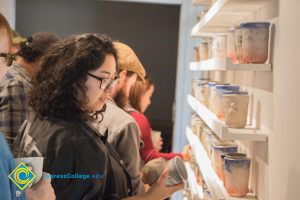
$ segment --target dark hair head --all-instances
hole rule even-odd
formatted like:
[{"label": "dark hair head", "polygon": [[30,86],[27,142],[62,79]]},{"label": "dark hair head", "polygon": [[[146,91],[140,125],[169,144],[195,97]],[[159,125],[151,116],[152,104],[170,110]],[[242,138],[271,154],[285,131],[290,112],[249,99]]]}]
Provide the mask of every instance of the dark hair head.
[{"label": "dark hair head", "polygon": [[116,51],[113,46],[111,40],[107,37],[96,34],[86,33],[87,34],[75,35],[70,37],[58,43],[54,44],[50,50],[42,59],[40,65],[41,70],[33,80],[33,89],[30,96],[30,104],[41,119],[47,118],[50,119],[54,118],[67,119],[79,119],[90,120],[95,118],[90,116],[88,111],[84,109],[88,100],[85,94],[86,90],[85,83],[87,79],[87,75],[88,71],[97,69],[104,61],[107,55],[113,55],[117,61]]},{"label": "dark hair head", "polygon": [[59,41],[59,37],[55,34],[46,32],[40,32],[35,34],[31,37],[28,37],[26,41],[20,43],[20,49],[18,53],[18,55],[22,57],[26,62],[31,63],[37,61],[42,56],[46,53],[50,46]]},{"label": "dark hair head", "polygon": [[130,91],[129,96],[130,105],[137,110],[141,112],[142,112],[140,101],[141,103],[141,100],[142,96],[150,89],[151,85],[155,85],[154,84],[146,75],[145,80],[145,82],[144,82],[141,80],[137,80],[135,84],[131,87]]}]

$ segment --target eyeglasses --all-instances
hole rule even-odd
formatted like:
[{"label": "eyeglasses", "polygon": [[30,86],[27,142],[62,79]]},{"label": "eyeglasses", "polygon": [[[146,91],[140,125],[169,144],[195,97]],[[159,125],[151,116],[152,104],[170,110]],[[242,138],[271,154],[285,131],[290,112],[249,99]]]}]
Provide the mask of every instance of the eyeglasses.
[{"label": "eyeglasses", "polygon": [[108,79],[99,77],[94,75],[90,73],[88,73],[88,75],[98,80],[99,82],[100,80],[100,89],[105,90],[106,90],[111,87],[115,88],[114,87],[119,83],[119,77],[117,76],[113,79]]},{"label": "eyeglasses", "polygon": [[11,66],[13,61],[15,60],[15,54],[9,53],[0,53],[0,57],[4,57],[6,61],[7,66]]}]

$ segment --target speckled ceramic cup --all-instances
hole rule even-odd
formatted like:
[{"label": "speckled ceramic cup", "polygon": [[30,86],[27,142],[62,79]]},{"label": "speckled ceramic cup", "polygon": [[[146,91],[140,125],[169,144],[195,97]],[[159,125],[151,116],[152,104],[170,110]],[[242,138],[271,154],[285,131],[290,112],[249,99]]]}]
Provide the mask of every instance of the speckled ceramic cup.
[{"label": "speckled ceramic cup", "polygon": [[181,183],[186,180],[187,180],[187,172],[184,163],[180,158],[176,156],[172,159],[168,161],[169,176],[168,177],[165,183],[165,185],[169,186]]},{"label": "speckled ceramic cup", "polygon": [[226,181],[224,173],[224,163],[225,157],[247,157],[247,155],[242,153],[224,153],[226,154],[222,154],[221,157],[222,171],[223,172],[222,175],[221,181],[222,179],[223,181],[224,186],[226,186]]},{"label": "speckled ceramic cup", "polygon": [[152,160],[145,165],[142,170],[142,179],[145,184],[147,184],[151,185],[155,183],[165,168],[168,168],[169,172],[169,174],[165,183],[168,186],[177,184],[181,183],[187,179],[187,172],[184,163],[180,158],[176,156],[172,159],[168,161],[164,159],[160,158]]},{"label": "speckled ceramic cup", "polygon": [[224,174],[226,182],[226,183],[225,187],[229,195],[235,197],[240,197],[245,196],[248,192],[248,186],[250,170],[251,159],[246,157],[240,156],[232,156],[226,157],[225,155],[224,162]]},{"label": "speckled ceramic cup", "polygon": [[248,95],[230,94],[226,94],[228,95],[223,95],[223,99],[222,100],[224,109],[225,117],[225,122],[228,127],[233,128],[243,128],[246,126],[247,118],[248,111],[249,97]]},{"label": "speckled ceramic cup", "polygon": [[213,147],[212,156],[213,154],[213,165],[216,172],[219,178],[222,179],[223,177],[223,172],[221,159],[221,155],[225,153],[236,153],[238,149],[238,146],[234,144],[222,143],[218,143],[220,144],[215,144]]}]

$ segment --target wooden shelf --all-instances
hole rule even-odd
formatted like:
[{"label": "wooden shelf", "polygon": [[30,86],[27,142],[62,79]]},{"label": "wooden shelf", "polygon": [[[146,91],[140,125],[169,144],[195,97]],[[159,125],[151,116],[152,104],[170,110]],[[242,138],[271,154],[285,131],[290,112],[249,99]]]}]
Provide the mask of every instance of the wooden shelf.
[{"label": "wooden shelf", "polygon": [[188,95],[187,99],[188,103],[193,110],[199,115],[206,124],[220,139],[225,140],[239,140],[260,141],[266,141],[267,139],[267,134],[263,133],[259,130],[249,127],[247,127],[243,129],[238,129],[228,128],[223,121],[219,120],[214,113],[213,113],[207,108],[198,101],[197,99],[190,95]]},{"label": "wooden shelf", "polygon": [[229,28],[239,24],[243,22],[251,20],[254,12],[259,10],[259,9],[264,7],[266,3],[272,0],[217,0],[214,4],[202,19],[193,27],[191,36],[211,36],[217,33],[226,33]]},{"label": "wooden shelf", "polygon": [[190,65],[190,70],[195,71],[243,71],[271,71],[272,69],[271,64],[233,64],[229,58],[213,58],[211,59],[206,60],[199,62],[191,62]]},{"label": "wooden shelf", "polygon": [[197,163],[204,179],[211,193],[212,197],[212,199],[219,200],[247,200],[251,199],[252,200],[256,200],[256,198],[253,194],[249,194],[242,198],[237,198],[229,196],[226,190],[223,185],[223,183],[218,177],[213,168],[210,160],[206,152],[199,139],[192,131],[188,126],[186,129],[186,135],[189,142],[192,148],[192,150],[196,158]]}]

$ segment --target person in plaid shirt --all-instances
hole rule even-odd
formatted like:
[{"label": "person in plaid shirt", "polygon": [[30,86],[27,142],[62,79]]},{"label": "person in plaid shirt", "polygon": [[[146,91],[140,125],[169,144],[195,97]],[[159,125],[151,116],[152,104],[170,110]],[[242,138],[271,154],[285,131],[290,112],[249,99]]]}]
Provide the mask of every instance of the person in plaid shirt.
[{"label": "person in plaid shirt", "polygon": [[41,32],[35,34],[24,42],[20,44],[20,49],[16,57],[16,61],[9,68],[7,72],[3,78],[0,82],[0,130],[4,135],[11,149],[14,141],[18,133],[19,128],[27,117],[27,114],[29,110],[28,100],[27,96],[31,88],[31,82],[30,84],[31,77],[35,75],[38,71],[38,62],[39,60],[51,45],[59,40],[58,36],[54,34],[45,32]]},{"label": "person in plaid shirt", "polygon": [[12,46],[12,32],[8,22],[4,16],[3,16],[0,11],[0,79],[4,76],[8,68],[6,65],[7,61],[6,57],[3,57],[1,54],[7,54],[10,50]]}]

